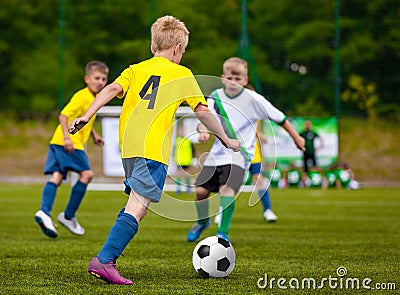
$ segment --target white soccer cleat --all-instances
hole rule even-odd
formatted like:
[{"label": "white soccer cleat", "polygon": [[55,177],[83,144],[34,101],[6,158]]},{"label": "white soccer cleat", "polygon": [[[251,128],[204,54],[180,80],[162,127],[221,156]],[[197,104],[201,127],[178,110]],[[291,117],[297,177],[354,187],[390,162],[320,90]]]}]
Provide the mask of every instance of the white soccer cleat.
[{"label": "white soccer cleat", "polygon": [[76,217],[74,217],[70,220],[66,219],[65,216],[64,212],[61,212],[58,216],[58,221],[70,231],[75,234],[78,235],[83,235],[85,232],[84,228],[79,224]]},{"label": "white soccer cleat", "polygon": [[264,213],[264,217],[267,222],[275,222],[277,220],[277,216],[275,215],[271,209],[267,209]]},{"label": "white soccer cleat", "polygon": [[48,237],[55,238],[57,237],[57,231],[53,222],[50,216],[45,213],[44,211],[40,210],[36,212],[34,217],[36,222],[41,228],[44,234],[48,236]]}]

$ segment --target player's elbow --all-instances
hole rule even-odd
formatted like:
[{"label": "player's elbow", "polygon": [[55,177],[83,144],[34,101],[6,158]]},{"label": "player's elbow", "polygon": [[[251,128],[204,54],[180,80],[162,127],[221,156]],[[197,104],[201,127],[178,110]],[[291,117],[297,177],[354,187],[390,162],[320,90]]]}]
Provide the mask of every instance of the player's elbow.
[{"label": "player's elbow", "polygon": [[113,96],[116,96],[122,93],[123,91],[122,86],[117,83],[111,83],[103,89]]},{"label": "player's elbow", "polygon": [[64,114],[59,114],[58,118],[60,122],[64,121],[68,121],[67,115],[66,117]]},{"label": "player's elbow", "polygon": [[199,105],[198,104],[194,110],[195,114],[199,120],[203,123],[210,114],[211,113],[208,107],[204,105],[200,104]]},{"label": "player's elbow", "polygon": [[194,108],[194,111],[196,115],[197,116],[201,115],[203,113],[209,113],[210,111],[208,107],[207,106],[200,103]]}]

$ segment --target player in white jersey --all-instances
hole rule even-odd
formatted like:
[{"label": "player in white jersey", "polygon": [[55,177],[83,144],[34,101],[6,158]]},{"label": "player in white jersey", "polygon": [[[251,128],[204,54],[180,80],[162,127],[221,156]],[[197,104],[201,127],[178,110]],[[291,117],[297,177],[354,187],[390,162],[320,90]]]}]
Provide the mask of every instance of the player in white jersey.
[{"label": "player in white jersey", "polygon": [[[299,149],[304,150],[304,141],[290,124],[285,115],[262,96],[251,90],[243,87],[248,83],[247,68],[247,62],[239,58],[233,57],[224,62],[222,80],[224,87],[213,91],[207,101],[209,108],[219,119],[226,133],[231,137],[240,140],[242,148],[240,152],[229,152],[219,141],[215,141],[196,180],[196,206],[198,217],[197,221],[188,233],[187,240],[192,242],[198,239],[203,231],[210,225],[208,196],[212,192],[220,192],[220,207],[222,207],[222,218],[217,230],[217,236],[224,238],[229,241],[228,234],[235,206],[235,196],[242,184],[245,172],[248,168],[254,155],[256,140],[256,120],[271,120],[282,126],[290,135]],[[209,138],[209,132],[201,123],[198,127],[200,142],[206,142]]]}]

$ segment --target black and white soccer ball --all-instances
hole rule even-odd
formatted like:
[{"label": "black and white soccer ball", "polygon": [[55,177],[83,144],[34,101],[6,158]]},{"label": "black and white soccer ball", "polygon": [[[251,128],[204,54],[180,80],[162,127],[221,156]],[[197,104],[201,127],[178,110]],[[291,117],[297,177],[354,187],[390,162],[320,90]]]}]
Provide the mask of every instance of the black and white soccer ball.
[{"label": "black and white soccer ball", "polygon": [[220,238],[216,236],[211,236],[202,240],[198,243],[194,249],[193,253],[192,258],[193,265],[197,273],[206,278],[220,278],[227,277],[232,271],[235,265],[236,256],[235,251],[231,244],[224,239]]}]

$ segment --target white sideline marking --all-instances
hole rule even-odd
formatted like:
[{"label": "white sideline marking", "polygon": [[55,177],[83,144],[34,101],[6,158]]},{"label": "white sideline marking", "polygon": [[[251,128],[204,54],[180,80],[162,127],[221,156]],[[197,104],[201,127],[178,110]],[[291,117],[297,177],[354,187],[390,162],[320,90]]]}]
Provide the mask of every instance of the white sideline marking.
[{"label": "white sideline marking", "polygon": [[[88,186],[87,190],[98,191],[123,191],[125,187],[124,184],[119,184],[99,183],[90,183]],[[175,192],[176,190],[176,184],[165,184],[164,187],[163,191]],[[240,192],[250,192],[254,190],[254,186],[252,185],[245,185],[241,187]]]}]

